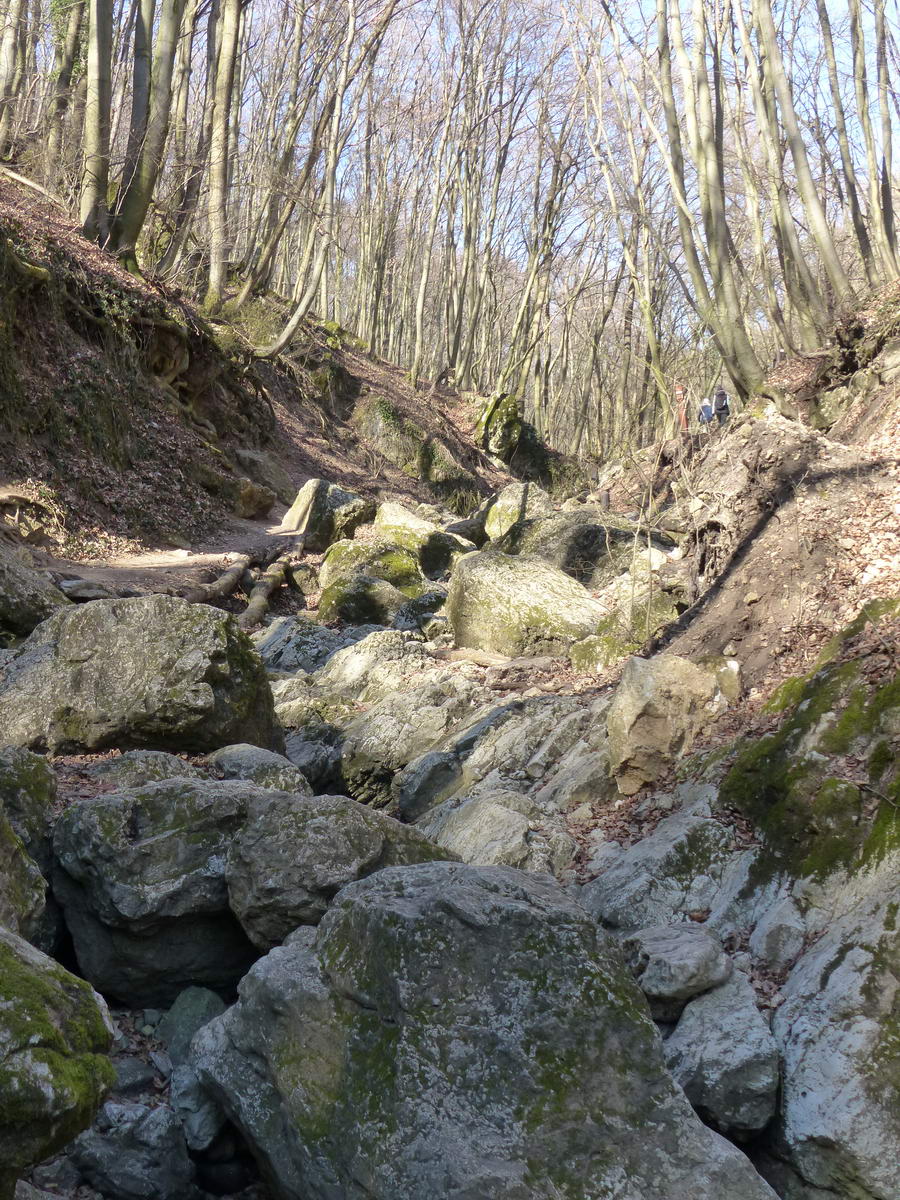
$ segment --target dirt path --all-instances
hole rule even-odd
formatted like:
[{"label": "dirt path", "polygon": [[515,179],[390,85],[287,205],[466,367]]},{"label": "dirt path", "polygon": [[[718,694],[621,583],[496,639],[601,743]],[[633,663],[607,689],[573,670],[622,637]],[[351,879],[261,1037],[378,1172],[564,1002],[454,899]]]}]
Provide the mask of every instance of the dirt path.
[{"label": "dirt path", "polygon": [[281,531],[281,523],[287,507],[279,504],[265,520],[232,519],[209,538],[192,549],[164,548],[95,561],[75,561],[35,552],[37,565],[66,577],[77,578],[108,586],[113,590],[132,588],[140,592],[183,592],[218,575],[236,555],[258,549],[270,541],[274,550],[276,543],[290,535]]}]

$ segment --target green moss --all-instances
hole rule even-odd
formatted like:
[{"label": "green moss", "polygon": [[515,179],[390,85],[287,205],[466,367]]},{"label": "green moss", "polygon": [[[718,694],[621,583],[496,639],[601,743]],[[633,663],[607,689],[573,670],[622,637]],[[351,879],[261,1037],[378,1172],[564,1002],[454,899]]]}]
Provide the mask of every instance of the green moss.
[{"label": "green moss", "polygon": [[5,1003],[0,1011],[4,1045],[17,1048],[23,1059],[9,1053],[0,1066],[0,1152],[7,1165],[23,1167],[63,1145],[88,1125],[116,1074],[105,1055],[111,1037],[89,986],[48,959],[39,968],[15,952],[10,944],[0,941],[0,973]]},{"label": "green moss", "polygon": [[367,575],[385,580],[409,597],[418,595],[424,582],[416,554],[402,547],[384,542],[368,543],[345,540],[333,544],[326,553],[320,574],[320,579],[324,589],[341,580],[346,580],[356,572],[360,571]]},{"label": "green moss", "polygon": [[720,801],[750,817],[763,837],[767,852],[760,870],[823,878],[842,868],[850,871],[883,856],[896,837],[898,812],[887,795],[872,815],[863,802],[881,792],[862,794],[856,784],[834,772],[834,759],[875,742],[869,758],[873,781],[881,781],[894,759],[878,734],[885,714],[900,707],[900,676],[871,691],[861,676],[858,662],[832,662],[804,679],[789,681],[789,687],[773,697],[769,709],[777,711],[793,700],[779,730],[743,747],[720,788]]}]

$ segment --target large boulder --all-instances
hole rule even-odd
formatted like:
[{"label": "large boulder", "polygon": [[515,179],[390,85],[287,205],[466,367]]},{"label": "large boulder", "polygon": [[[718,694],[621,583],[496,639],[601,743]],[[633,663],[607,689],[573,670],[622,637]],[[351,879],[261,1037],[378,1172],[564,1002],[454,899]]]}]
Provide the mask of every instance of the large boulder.
[{"label": "large boulder", "polygon": [[554,511],[552,502],[548,494],[536,484],[528,482],[515,482],[508,485],[483,506],[485,514],[484,527],[487,538],[495,541],[503,536],[513,525],[522,520],[549,515]]},{"label": "large boulder", "polygon": [[202,1194],[194,1187],[195,1168],[189,1154],[179,1117],[168,1105],[150,1106],[142,1104],[108,1102],[103,1107],[95,1125],[76,1140],[70,1151],[71,1157],[85,1179],[105,1196],[123,1200],[201,1200]]},{"label": "large boulder", "polygon": [[409,596],[417,595],[424,583],[424,576],[420,568],[417,555],[385,538],[372,541],[341,540],[332,544],[326,552],[319,573],[319,583],[324,594],[335,583],[349,580],[357,572],[387,581]]},{"label": "large boulder", "polygon": [[475,549],[474,542],[455,533],[440,529],[434,524],[396,502],[384,502],[378,507],[374,522],[377,531],[392,542],[415,554],[422,571],[429,579],[437,579],[446,573],[460,556]]},{"label": "large boulder", "polygon": [[322,552],[335,541],[351,536],[358,526],[372,519],[375,509],[375,503],[321,479],[310,479],[299,491],[291,507],[282,519],[282,531],[304,534],[305,550],[315,552]]},{"label": "large boulder", "polygon": [[609,841],[598,849],[588,865],[597,876],[581,889],[581,902],[605,925],[613,929],[634,930],[644,927],[687,921],[693,914],[708,912],[722,892],[723,880],[733,862],[734,834],[728,825],[712,817],[709,800],[715,798],[714,789],[705,788],[678,811],[661,821],[653,832],[629,846]]},{"label": "large boulder", "polygon": [[688,1003],[674,1031],[666,1040],[664,1049],[667,1066],[699,1114],[723,1133],[739,1138],[759,1134],[775,1115],[780,1075],[779,1052],[770,1028],[757,1007],[754,991],[745,975],[736,971],[727,981]]},{"label": "large boulder", "polygon": [[316,932],[297,934],[255,966],[241,984],[239,1003],[199,1032],[192,1045],[193,1064],[246,1137],[277,1199],[414,1200],[433,1195],[452,1200],[598,1200],[614,1195],[625,1200],[670,1200],[673,1195],[735,1200],[772,1200],[773,1195],[738,1151],[699,1122],[663,1067],[659,1039],[640,995],[616,953],[577,904],[549,881],[506,869],[440,863],[384,870],[342,890]]},{"label": "large boulder", "polygon": [[266,667],[272,671],[289,672],[314,672],[324,665],[333,654],[374,632],[377,627],[373,625],[354,627],[343,630],[328,629],[306,617],[299,615],[290,617],[279,617],[266,627],[250,636]]},{"label": "large boulder", "polygon": [[508,554],[520,554],[538,558],[559,568],[580,582],[596,587],[609,582],[616,575],[625,570],[633,555],[642,548],[635,528],[627,522],[616,524],[600,521],[598,513],[581,508],[575,511],[562,512],[519,520],[497,540],[497,548]]},{"label": "large boulder", "polygon": [[312,795],[311,789],[303,773],[284,756],[249,744],[239,744],[221,748],[209,756],[208,761],[210,767],[227,779],[237,779],[249,781],[260,787],[301,795]]},{"label": "large boulder", "polygon": [[228,854],[227,879],[231,906],[253,943],[265,951],[281,943],[298,926],[318,923],[337,892],[347,884],[389,866],[410,864],[456,857],[432,844],[423,834],[379,812],[340,795],[301,799],[283,794],[252,805],[249,822],[234,841]]},{"label": "large boulder", "polygon": [[241,740],[267,746],[280,742],[271,696],[262,662],[231,617],[215,609],[169,596],[154,595],[73,606],[44,621],[0,671],[0,727],[11,744],[55,752],[94,750],[111,746],[204,751]]},{"label": "large boulder", "polygon": [[385,626],[390,624],[409,599],[409,594],[379,576],[360,571],[338,579],[325,588],[320,597],[318,611],[320,619],[324,621],[342,621],[354,624],[368,623]]},{"label": "large boulder", "polygon": [[452,573],[446,611],[457,645],[502,653],[510,656],[561,653],[574,643],[594,633],[606,612],[582,586],[561,570],[537,559],[514,557],[491,551],[468,554],[458,561]]},{"label": "large boulder", "polygon": [[5,646],[19,638],[26,637],[38,624],[54,614],[59,609],[69,606],[68,598],[45,576],[34,569],[0,536],[0,646]]},{"label": "large boulder", "polygon": [[225,872],[227,849],[245,821],[251,800],[267,802],[277,794],[242,781],[175,779],[93,797],[70,806],[61,816],[53,838],[58,864],[53,887],[63,907],[81,971],[99,990],[135,1005],[167,1004],[191,984],[230,990],[257,955],[229,907]]},{"label": "large boulder", "polygon": [[650,659],[631,658],[626,665],[608,715],[610,762],[620,792],[631,796],[647,783],[655,782],[670,768],[675,760],[689,749],[697,735],[725,709],[726,702],[719,686],[715,670],[695,664],[681,656],[665,653]]},{"label": "large boulder", "polygon": [[88,1125],[116,1075],[106,1055],[113,1034],[104,1002],[89,985],[9,931],[0,927],[0,1200],[11,1200],[17,1176],[61,1147]]},{"label": "large boulder", "polygon": [[650,1004],[651,1011],[657,1019],[672,1020],[680,1014],[688,1000],[725,982],[732,973],[732,961],[723,950],[721,942],[712,934],[694,923],[678,926],[655,926],[635,931],[623,940],[623,950],[639,984]]}]

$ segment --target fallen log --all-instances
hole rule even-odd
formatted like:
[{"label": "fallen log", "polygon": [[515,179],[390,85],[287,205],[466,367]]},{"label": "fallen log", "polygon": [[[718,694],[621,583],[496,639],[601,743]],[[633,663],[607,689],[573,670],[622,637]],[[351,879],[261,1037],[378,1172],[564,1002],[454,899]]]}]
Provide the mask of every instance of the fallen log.
[{"label": "fallen log", "polygon": [[244,630],[252,629],[260,623],[269,606],[271,596],[286,580],[286,572],[299,551],[294,547],[279,556],[264,570],[253,587],[246,610],[237,618],[238,624]]},{"label": "fallen log", "polygon": [[200,585],[186,594],[185,598],[190,602],[201,603],[206,603],[229,596],[242,582],[244,572],[248,570],[253,560],[252,556],[248,554],[241,554],[223,573],[210,583]]}]

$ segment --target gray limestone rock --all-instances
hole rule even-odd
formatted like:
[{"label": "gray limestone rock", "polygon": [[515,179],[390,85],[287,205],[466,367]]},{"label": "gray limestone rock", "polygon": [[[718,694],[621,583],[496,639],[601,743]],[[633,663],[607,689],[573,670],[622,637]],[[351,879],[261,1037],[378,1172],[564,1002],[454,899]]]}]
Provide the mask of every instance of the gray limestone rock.
[{"label": "gray limestone rock", "polygon": [[510,556],[494,551],[482,551],[467,555],[458,561],[451,576],[446,611],[457,646],[497,652],[511,656],[535,654],[562,654],[574,643],[594,633],[606,615],[606,609],[595,600],[585,588],[560,569],[538,559]]},{"label": "gray limestone rock", "polygon": [[45,758],[17,747],[0,747],[0,806],[15,833],[21,840],[27,853],[36,861],[42,872],[49,873],[51,857],[51,828],[57,792],[56,774]]},{"label": "gray limestone rock", "polygon": [[191,987],[181,992],[172,1006],[159,1023],[155,1035],[166,1047],[171,1062],[176,1067],[187,1062],[190,1043],[195,1033],[212,1019],[225,1011],[225,1004],[217,994],[205,988]]},{"label": "gray limestone rock", "polygon": [[792,967],[803,950],[806,937],[806,925],[795,902],[789,897],[783,897],[767,910],[751,934],[749,946],[753,958],[770,970],[779,973]]},{"label": "gray limestone rock", "polygon": [[54,614],[58,609],[69,606],[67,598],[46,576],[29,565],[24,553],[20,553],[12,548],[4,539],[0,544],[0,646],[7,645],[10,641],[29,635],[38,624]]},{"label": "gray limestone rock", "polygon": [[455,561],[463,554],[471,552],[476,548],[472,540],[443,529],[396,502],[383,502],[375,514],[374,526],[381,534],[400,546],[414,553],[424,574],[431,579],[438,579],[451,569]]},{"label": "gray limestone rock", "polygon": [[562,875],[570,868],[576,847],[574,841],[563,829],[561,822],[549,828],[544,825],[541,809],[531,798],[520,793],[502,791],[446,801],[417,822],[417,827],[439,846],[454,853],[464,862],[481,866],[504,865],[526,870]]},{"label": "gray limestone rock", "polygon": [[27,853],[21,840],[16,834],[6,817],[0,802],[0,925],[30,940],[34,937],[40,927],[45,907],[46,883],[36,863]]},{"label": "gray limestone rock", "polygon": [[429,841],[421,832],[343,796],[305,798],[274,796],[253,805],[247,825],[233,843],[228,855],[227,878],[231,906],[254,945],[266,950],[281,943],[300,924],[317,924],[340,887],[386,867],[456,857]]},{"label": "gray limestone rock", "polygon": [[111,758],[104,759],[86,766],[85,771],[89,776],[113,783],[119,788],[126,788],[173,778],[200,778],[204,775],[198,768],[175,755],[163,751],[147,750],[132,750]]},{"label": "gray limestone rock", "polygon": [[669,1021],[677,1017],[689,999],[724,983],[731,975],[732,963],[718,939],[698,925],[685,924],[676,926],[656,926],[637,930],[622,940],[623,951],[639,985],[650,1003],[651,1012],[656,1019]]},{"label": "gray limestone rock", "polygon": [[690,913],[709,910],[718,895],[722,879],[732,859],[733,833],[725,824],[709,817],[709,806],[701,801],[662,820],[654,832],[627,848],[609,842],[591,859],[590,866],[598,875],[581,890],[581,901],[603,924],[613,928],[628,930],[653,925],[673,924],[686,919]]},{"label": "gray limestone rock", "polygon": [[751,1136],[763,1130],[775,1114],[780,1072],[778,1049],[768,1025],[758,1010],[753,990],[745,974],[735,972],[727,981],[688,1003],[674,1031],[664,1043],[666,1064],[700,1116],[722,1132],[738,1138]]},{"label": "gray limestone rock", "polygon": [[251,800],[268,801],[275,793],[241,781],[175,779],[97,796],[73,805],[62,814],[55,831],[54,846],[59,865],[54,878],[55,891],[62,904],[82,973],[103,991],[134,1005],[169,1004],[190,984],[220,989],[232,988],[256,956],[229,907],[225,875],[226,853],[236,833],[243,827]]},{"label": "gray limestone rock", "polygon": [[694,739],[726,706],[713,669],[699,666],[677,655],[666,653],[647,659],[634,657],[628,660],[609,711],[608,728],[611,767],[621,793],[631,796],[646,784],[654,782],[690,747]]},{"label": "gray limestone rock", "polygon": [[308,618],[299,615],[290,617],[278,617],[263,629],[251,635],[251,640],[269,671],[294,672],[313,672],[319,669],[338,651],[357,642],[376,630],[376,626],[356,626],[341,630],[329,629]]},{"label": "gray limestone rock", "polygon": [[231,617],[215,609],[169,596],[154,595],[133,599],[102,601],[68,607],[41,624],[0,672],[0,727],[9,743],[53,752],[95,750],[111,746],[204,751],[240,740],[268,746],[280,742],[271,696],[261,661]]},{"label": "gray limestone rock", "polygon": [[221,1108],[202,1085],[193,1067],[186,1063],[176,1067],[171,1077],[170,1092],[171,1104],[180,1121],[188,1148],[193,1151],[204,1151],[213,1143],[227,1124],[227,1119]]},{"label": "gray limestone rock", "polygon": [[321,924],[268,953],[240,983],[240,1002],[198,1034],[191,1049],[195,1069],[245,1136],[277,1200],[485,1200],[665,1200],[684,1195],[701,1200],[774,1200],[770,1191],[739,1151],[701,1124],[664,1068],[658,1034],[617,952],[576,903],[548,880],[505,869],[438,863],[384,870],[342,890]]},{"label": "gray limestone rock", "polygon": [[150,1107],[142,1104],[108,1102],[103,1107],[93,1127],[78,1137],[72,1145],[70,1155],[89,1184],[111,1200],[202,1200],[194,1185],[195,1167],[189,1156],[180,1121],[169,1106]]},{"label": "gray limestone rock", "polygon": [[264,749],[244,743],[221,748],[209,756],[208,762],[227,779],[238,779],[250,781],[260,787],[307,796],[312,794],[310,786],[302,772],[286,757]]},{"label": "gray limestone rock", "polygon": [[351,537],[355,529],[371,519],[375,511],[375,503],[321,479],[311,479],[300,489],[291,507],[282,520],[281,530],[305,534],[305,547],[308,551],[321,552],[340,538]]}]

